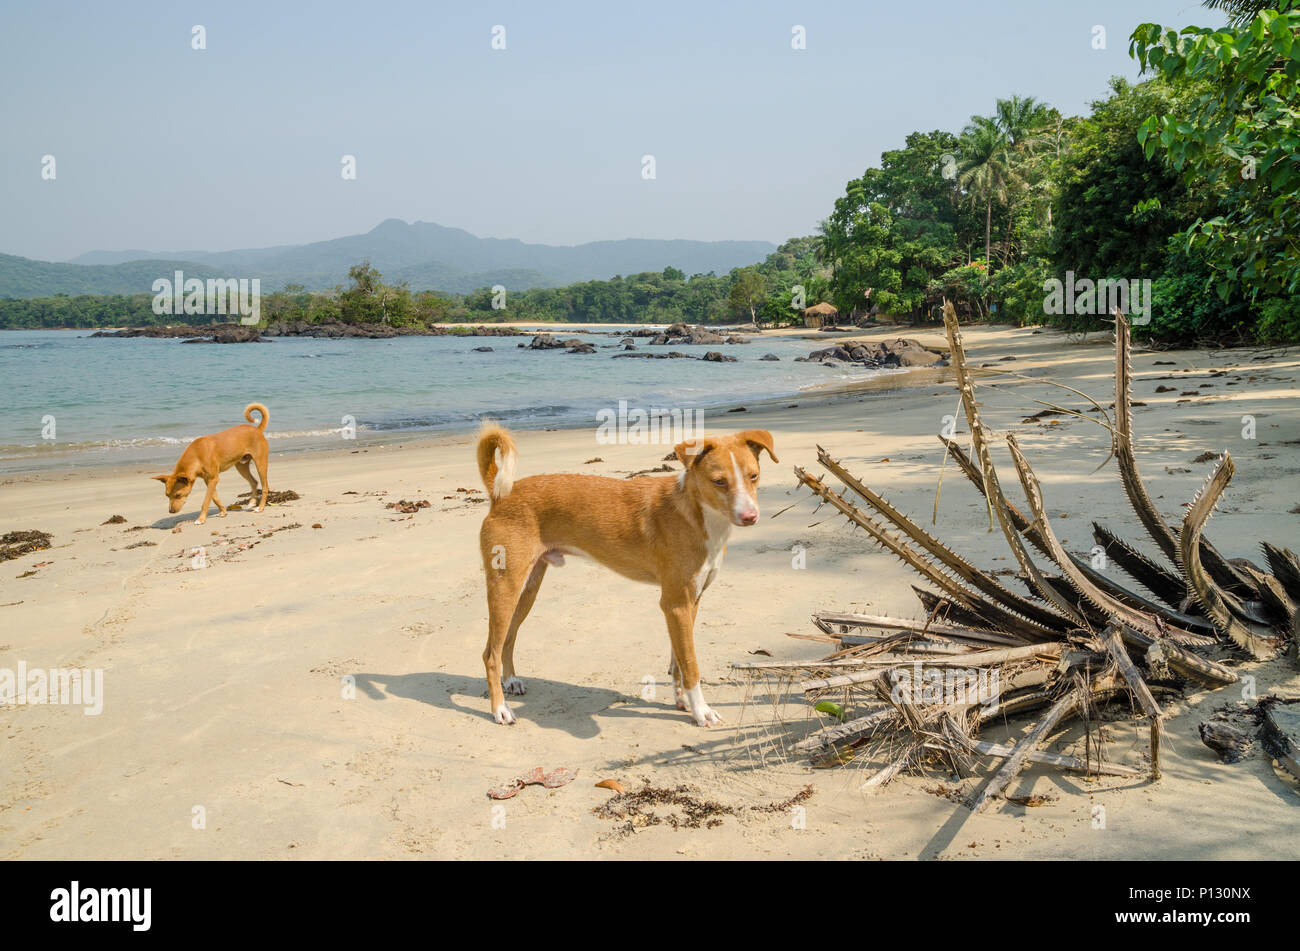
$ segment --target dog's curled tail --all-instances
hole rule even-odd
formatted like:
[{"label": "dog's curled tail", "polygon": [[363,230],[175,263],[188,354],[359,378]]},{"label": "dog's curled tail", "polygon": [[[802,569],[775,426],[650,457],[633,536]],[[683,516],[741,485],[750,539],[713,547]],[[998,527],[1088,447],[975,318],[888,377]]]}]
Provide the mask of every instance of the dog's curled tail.
[{"label": "dog's curled tail", "polygon": [[259,403],[251,403],[244,409],[244,417],[250,423],[254,422],[252,413],[255,410],[259,411],[261,416],[260,421],[256,427],[261,431],[265,431],[267,425],[269,420],[269,412],[263,404]]},{"label": "dog's curled tail", "polygon": [[477,445],[477,459],[480,475],[491,500],[495,502],[507,496],[513,487],[517,454],[515,443],[507,430],[493,422],[486,422],[481,429]]}]

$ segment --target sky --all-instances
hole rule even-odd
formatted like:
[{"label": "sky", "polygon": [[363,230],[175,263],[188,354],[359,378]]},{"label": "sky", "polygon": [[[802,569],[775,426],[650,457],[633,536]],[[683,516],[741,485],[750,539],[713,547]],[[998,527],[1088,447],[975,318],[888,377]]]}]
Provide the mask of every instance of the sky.
[{"label": "sky", "polygon": [[[1010,94],[1032,95],[1070,114],[1085,114],[1114,74],[1137,78],[1127,36],[1140,23],[1220,25],[1223,17],[1187,0],[988,0],[796,2],[404,2],[43,2],[0,6],[0,252],[59,262],[93,249],[214,250],[302,243],[368,231],[385,218],[436,222],[482,235],[558,245],[627,237],[780,240],[814,232],[846,185],[916,130],[956,130]],[[343,178],[343,156],[355,156],[355,179]],[[493,49],[495,27],[502,27],[505,49]],[[195,49],[195,25],[203,28],[204,49]]]}]

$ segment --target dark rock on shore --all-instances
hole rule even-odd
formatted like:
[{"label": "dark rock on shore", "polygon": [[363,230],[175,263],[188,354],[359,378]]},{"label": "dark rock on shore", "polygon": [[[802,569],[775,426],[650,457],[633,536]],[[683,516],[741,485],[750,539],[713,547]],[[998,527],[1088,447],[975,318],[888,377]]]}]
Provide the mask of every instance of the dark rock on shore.
[{"label": "dark rock on shore", "polygon": [[671,351],[663,353],[655,353],[640,351],[615,354],[613,359],[624,358],[667,359],[675,359],[680,358],[695,359],[689,355],[678,351]]},{"label": "dark rock on shore", "polygon": [[946,365],[945,355],[941,352],[926,347],[912,339],[899,338],[891,341],[869,342],[851,341],[846,345],[838,345],[813,351],[805,358],[795,358],[799,362],[822,362],[827,365],[834,365],[827,361],[838,361],[879,368],[920,367]]},{"label": "dark rock on shore", "polygon": [[114,332],[102,331],[89,335],[92,338],[133,338],[140,337],[162,339],[181,338],[183,343],[230,343],[265,342],[255,325],[249,325],[224,323],[203,326],[181,325],[130,328]]},{"label": "dark rock on shore", "polygon": [[181,341],[185,344],[206,343],[224,344],[258,342],[266,342],[262,337],[255,326],[233,325],[220,325],[209,329],[206,335],[202,337],[188,338]]},{"label": "dark rock on shore", "polygon": [[[473,336],[522,336],[527,333],[514,326],[502,325],[479,325],[473,329]],[[455,333],[449,328],[434,327],[430,328],[432,335],[441,335]]]},{"label": "dark rock on shore", "polygon": [[[541,333],[536,335],[526,348],[535,350],[550,349],[568,349],[572,351],[583,352],[580,348],[593,346],[584,343],[577,338],[569,338],[565,340],[559,340],[548,333]],[[525,347],[523,343],[519,347]],[[595,352],[593,347],[591,352]]]},{"label": "dark rock on shore", "polygon": [[124,329],[120,331],[100,331],[88,336],[92,338],[134,338],[138,337],[168,339],[180,338],[186,343],[229,343],[262,342],[263,338],[255,325],[224,323],[200,326],[188,325],[155,326]]},{"label": "dark rock on shore", "polygon": [[187,325],[165,326],[155,326],[123,329],[119,331],[99,331],[88,336],[91,338],[133,338],[137,337],[160,338],[189,337],[204,333],[212,328],[200,328]]},{"label": "dark rock on shore", "polygon": [[652,335],[650,343],[656,346],[673,345],[704,345],[743,344],[750,343],[747,339],[734,334],[725,336],[702,327],[694,327],[679,323],[672,325],[662,332],[646,331],[636,331],[635,336]]},{"label": "dark rock on shore", "polygon": [[277,321],[269,324],[263,333],[264,337],[279,337],[298,336],[318,338],[353,338],[386,339],[403,336],[526,336],[525,332],[515,327],[506,325],[480,325],[467,332],[463,329],[439,325],[429,326],[403,326],[395,327],[383,324],[353,324],[336,321],[315,323],[304,321]]}]

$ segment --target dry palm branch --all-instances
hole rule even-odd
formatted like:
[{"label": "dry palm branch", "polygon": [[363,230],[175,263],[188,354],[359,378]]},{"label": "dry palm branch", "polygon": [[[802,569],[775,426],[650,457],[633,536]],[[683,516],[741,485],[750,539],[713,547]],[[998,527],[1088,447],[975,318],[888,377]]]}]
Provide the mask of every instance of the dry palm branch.
[{"label": "dry palm branch", "polygon": [[[823,640],[838,641],[841,649],[820,661],[738,664],[736,670],[807,674],[801,685],[806,699],[875,697],[875,708],[851,717],[838,702],[820,704],[839,721],[794,745],[818,766],[845,764],[870,745],[889,747],[888,763],[868,778],[863,788],[877,788],[902,772],[932,764],[963,777],[982,756],[1001,759],[1002,765],[970,805],[983,810],[1030,761],[1099,774],[1134,775],[1134,769],[1102,762],[1090,732],[1085,760],[1039,750],[1067,719],[1090,719],[1097,703],[1126,696],[1150,722],[1151,776],[1158,779],[1162,713],[1156,694],[1178,694],[1187,682],[1214,688],[1238,681],[1237,673],[1203,653],[1224,643],[1257,659],[1273,654],[1300,626],[1300,563],[1291,551],[1265,543],[1267,570],[1244,559],[1226,559],[1204,536],[1203,529],[1234,472],[1227,452],[1175,526],[1158,513],[1137,470],[1132,425],[1129,324],[1116,315],[1115,421],[1112,448],[1126,496],[1164,562],[1147,555],[1094,522],[1096,542],[1140,589],[1065,551],[1050,524],[1039,481],[1012,434],[1005,439],[1028,509],[1025,513],[1007,500],[990,453],[990,432],[981,419],[972,376],[954,310],[945,302],[944,317],[953,368],[971,438],[971,454],[943,438],[949,455],[985,498],[1028,587],[1026,595],[1011,590],[991,573],[978,568],[888,502],[819,447],[818,461],[844,488],[840,490],[796,466],[798,480],[930,584],[914,588],[927,614],[925,621],[826,611],[812,616]],[[1044,707],[1046,712],[1013,748],[974,739],[982,725]]]}]

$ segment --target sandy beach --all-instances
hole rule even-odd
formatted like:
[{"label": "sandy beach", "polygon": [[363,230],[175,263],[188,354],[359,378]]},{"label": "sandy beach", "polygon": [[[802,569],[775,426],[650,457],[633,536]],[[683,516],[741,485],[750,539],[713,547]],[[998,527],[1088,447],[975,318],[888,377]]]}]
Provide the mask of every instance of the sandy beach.
[{"label": "sandy beach", "polygon": [[[763,427],[773,432],[780,464],[764,461],[760,524],[733,534],[725,566],[703,601],[695,635],[708,699],[726,723],[706,731],[674,708],[658,593],[577,558],[549,573],[515,654],[529,693],[511,700],[519,723],[503,728],[491,720],[481,659],[487,618],[476,540],[485,505],[468,435],[272,457],[271,488],[298,492],[300,499],[194,525],[198,494],[180,516],[169,516],[151,468],[100,468],[7,477],[0,484],[0,532],[37,529],[53,534],[53,548],[0,563],[0,667],[102,669],[102,713],[56,705],[0,705],[0,857],[33,859],[954,858],[1284,859],[1300,854],[1299,789],[1260,752],[1227,766],[1199,741],[1196,725],[1213,711],[1244,706],[1242,683],[1170,702],[1162,779],[1091,778],[1034,765],[1012,787],[1047,797],[1037,808],[1003,802],[980,816],[936,793],[935,778],[904,776],[874,795],[858,791],[871,761],[820,771],[783,749],[819,723],[797,693],[782,705],[728,669],[762,650],[787,661],[824,656],[831,647],[786,635],[815,633],[808,616],[819,608],[919,616],[913,574],[796,488],[791,466],[817,470],[816,446],[824,446],[904,511],[929,524],[943,457],[937,435],[959,404],[948,373],[941,368],[709,415],[708,432]],[[1238,472],[1207,532],[1228,556],[1255,556],[1262,538],[1300,551],[1300,351],[1240,349],[1135,353],[1138,461],[1162,513],[1173,518],[1211,470],[1200,454],[1230,450]],[[1114,469],[1105,429],[1074,416],[1023,422],[1045,399],[1085,410],[1079,398],[1009,374],[1048,375],[1110,404],[1113,366],[1110,338],[981,326],[964,332],[989,425],[1018,434],[1069,550],[1088,552],[1093,518],[1126,536],[1141,538]],[[518,432],[520,475],[570,470],[619,477],[661,465],[670,445],[598,445],[592,429]],[[686,785],[738,811],[713,828],[626,827],[592,812],[609,798],[603,779],[635,787]],[[977,492],[948,465],[938,503],[938,531],[979,566],[1012,565]],[[1286,655],[1267,662],[1230,659],[1260,695],[1300,696],[1300,667]],[[1112,710],[1102,730],[1112,761],[1143,767],[1147,729]],[[537,767],[577,769],[577,780],[554,790],[533,785],[499,804],[486,793]],[[805,820],[745,807],[779,803],[812,784]],[[860,338],[913,337],[943,347],[942,333],[887,328]],[[1047,748],[1079,753],[1084,732],[1074,723]],[[431,505],[407,516],[385,504],[423,498]],[[1015,738],[1028,721],[1017,720],[988,739]],[[232,470],[221,483],[228,503],[240,478]],[[806,568],[792,565],[794,547],[806,548]],[[1105,828],[1095,828],[1093,806],[1105,807]]]}]

